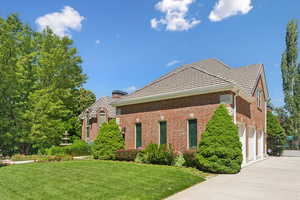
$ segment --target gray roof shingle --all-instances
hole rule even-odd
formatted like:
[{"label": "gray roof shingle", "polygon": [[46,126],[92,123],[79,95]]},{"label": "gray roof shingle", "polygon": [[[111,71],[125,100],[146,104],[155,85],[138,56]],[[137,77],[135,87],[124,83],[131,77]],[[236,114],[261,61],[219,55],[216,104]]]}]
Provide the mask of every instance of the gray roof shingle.
[{"label": "gray roof shingle", "polygon": [[102,108],[103,108],[108,111],[107,112],[109,118],[115,118],[116,116],[116,108],[111,105],[114,99],[110,97],[104,96],[106,97],[102,97],[99,99],[83,112],[81,113],[79,117],[80,119],[84,119],[87,117],[87,113],[89,113],[89,118],[96,118],[97,112]]},{"label": "gray roof shingle", "polygon": [[111,103],[120,101],[157,95],[189,90],[197,88],[201,88],[220,85],[225,86],[236,85],[242,90],[244,94],[251,98],[258,76],[263,66],[259,64],[252,65],[235,68],[231,68],[220,61],[216,59],[209,59],[184,65],[164,75],[133,93],[116,100],[109,97],[103,97],[98,100],[81,114],[79,118],[84,119],[88,110],[90,118],[95,117],[100,108],[107,108],[110,118],[115,118],[116,114],[116,108],[111,105]]},{"label": "gray roof shingle", "polygon": [[244,67],[235,68],[231,68],[220,61],[216,59],[208,59],[202,61],[184,65],[179,67],[167,74],[154,81],[147,85],[143,88],[119,100],[128,99],[132,99],[140,97],[144,97],[153,95],[190,89],[222,84],[233,84],[239,86],[244,93],[250,97],[252,96],[252,90],[256,81],[259,71],[262,65],[257,64]]}]

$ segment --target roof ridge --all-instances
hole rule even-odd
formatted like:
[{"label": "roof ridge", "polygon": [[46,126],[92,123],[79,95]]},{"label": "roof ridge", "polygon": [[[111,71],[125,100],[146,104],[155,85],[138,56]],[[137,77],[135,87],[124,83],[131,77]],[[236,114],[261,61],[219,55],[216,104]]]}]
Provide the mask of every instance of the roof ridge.
[{"label": "roof ridge", "polygon": [[196,69],[205,73],[209,75],[214,76],[218,78],[227,82],[232,83],[236,85],[238,85],[236,82],[236,81],[229,79],[231,80],[226,79],[225,77],[215,74],[209,72],[201,68],[196,68],[198,67],[190,66],[193,67],[195,69]]},{"label": "roof ridge", "polygon": [[249,65],[245,65],[232,68],[234,70],[248,67],[253,67],[259,65],[260,66],[264,64],[251,64]]},{"label": "roof ridge", "polygon": [[[255,64],[260,66],[259,67],[259,68],[256,75],[256,79],[254,84],[255,84],[256,84],[258,80],[260,75],[261,75],[262,71],[262,69],[264,73],[264,68],[263,64]],[[255,87],[253,87],[251,91],[252,91],[252,93],[253,95],[256,85],[253,86]]]},{"label": "roof ridge", "polygon": [[211,58],[214,60],[218,62],[224,66],[229,69],[232,69],[232,67],[230,67],[230,66],[226,64],[222,61],[216,58]]}]

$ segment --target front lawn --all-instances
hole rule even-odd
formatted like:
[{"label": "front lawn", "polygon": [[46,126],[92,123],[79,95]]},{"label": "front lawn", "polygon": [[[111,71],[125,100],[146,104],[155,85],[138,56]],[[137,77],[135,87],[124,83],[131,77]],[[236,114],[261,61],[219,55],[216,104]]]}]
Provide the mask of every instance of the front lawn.
[{"label": "front lawn", "polygon": [[0,200],[37,199],[111,199],[118,200],[151,199],[161,199],[204,180],[203,176],[200,175],[191,169],[179,168],[166,166],[148,165],[124,162],[102,161],[77,161],[27,164],[19,165],[15,165],[4,167],[0,167]]}]

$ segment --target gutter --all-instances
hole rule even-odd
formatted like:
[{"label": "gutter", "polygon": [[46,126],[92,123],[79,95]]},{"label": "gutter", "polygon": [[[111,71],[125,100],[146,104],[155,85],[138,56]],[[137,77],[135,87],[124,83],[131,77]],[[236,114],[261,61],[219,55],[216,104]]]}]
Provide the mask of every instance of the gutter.
[{"label": "gutter", "polygon": [[231,83],[227,83],[229,84],[222,84],[204,87],[196,88],[185,90],[178,91],[165,93],[161,94],[153,95],[142,97],[130,98],[126,99],[121,99],[117,101],[111,103],[111,105],[115,107],[120,106],[130,105],[144,103],[158,101],[171,99],[190,96],[198,95],[202,94],[206,94],[225,91],[231,91],[235,92],[238,96],[240,96],[249,102],[253,101],[252,100],[251,98],[241,93],[239,88],[235,85]]}]

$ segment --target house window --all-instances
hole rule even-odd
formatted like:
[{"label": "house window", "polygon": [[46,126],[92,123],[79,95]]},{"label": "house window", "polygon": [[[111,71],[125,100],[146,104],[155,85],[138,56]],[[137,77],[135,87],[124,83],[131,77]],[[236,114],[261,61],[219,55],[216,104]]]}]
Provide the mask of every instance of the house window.
[{"label": "house window", "polygon": [[86,137],[89,138],[90,136],[90,130],[91,126],[90,119],[87,119],[86,130]]},{"label": "house window", "polygon": [[135,136],[136,140],[136,148],[138,148],[142,146],[142,125],[141,123],[137,123],[135,127],[136,137]]},{"label": "house window", "polygon": [[121,108],[117,108],[116,110],[116,114],[119,115],[123,114],[122,113],[122,112]]},{"label": "house window", "polygon": [[233,95],[229,94],[224,94],[226,95],[220,95],[219,100],[220,104],[233,104]]},{"label": "house window", "polygon": [[99,116],[99,127],[104,123],[106,122],[106,115],[104,111],[100,111]]},{"label": "house window", "polygon": [[191,119],[193,120],[188,120],[188,134],[189,134],[188,136],[189,148],[196,148],[197,146],[197,120],[195,119]]},{"label": "house window", "polygon": [[257,107],[261,108],[261,90],[259,89],[257,89],[256,92],[257,103]]},{"label": "house window", "polygon": [[166,144],[167,142],[167,122],[163,121],[164,122],[160,122],[160,144]]}]

